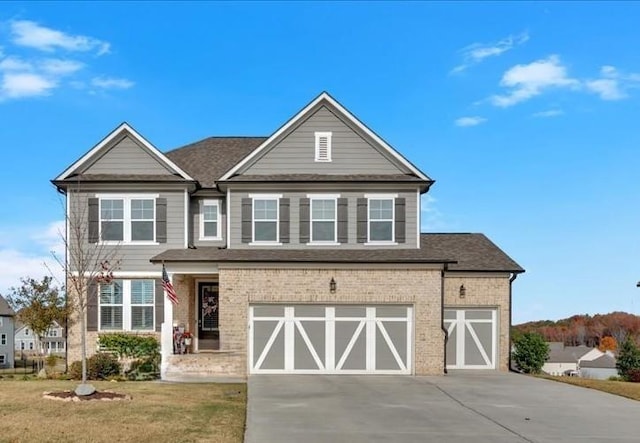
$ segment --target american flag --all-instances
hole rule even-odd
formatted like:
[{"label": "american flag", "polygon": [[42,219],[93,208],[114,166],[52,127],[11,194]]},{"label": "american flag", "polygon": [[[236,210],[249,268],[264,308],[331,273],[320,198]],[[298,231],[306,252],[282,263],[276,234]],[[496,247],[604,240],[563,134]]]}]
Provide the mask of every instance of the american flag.
[{"label": "american flag", "polygon": [[162,285],[167,295],[173,304],[178,304],[178,298],[174,288],[169,278],[164,264],[163,263],[162,274]]}]

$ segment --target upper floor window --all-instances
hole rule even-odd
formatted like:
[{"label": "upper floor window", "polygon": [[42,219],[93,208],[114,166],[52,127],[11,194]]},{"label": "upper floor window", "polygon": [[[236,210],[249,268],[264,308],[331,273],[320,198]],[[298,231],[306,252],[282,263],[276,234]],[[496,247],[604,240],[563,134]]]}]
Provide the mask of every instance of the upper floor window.
[{"label": "upper floor window", "polygon": [[368,242],[390,242],[394,241],[394,198],[369,198],[368,201],[369,222],[368,231],[369,237]]},{"label": "upper floor window", "polygon": [[24,331],[25,336],[28,336],[29,334],[29,329],[27,328],[25,328],[25,333]]},{"label": "upper floor window", "polygon": [[137,242],[148,243],[156,241],[156,195],[141,195],[131,196],[101,195],[99,199],[99,238],[106,242],[136,243]]},{"label": "upper floor window", "polygon": [[331,162],[332,158],[332,132],[315,132],[315,162]]},{"label": "upper floor window", "polygon": [[6,334],[1,334],[0,339],[0,345],[6,345],[7,343],[7,338]]},{"label": "upper floor window", "polygon": [[221,240],[220,205],[219,200],[201,200],[200,221],[200,240]]},{"label": "upper floor window", "polygon": [[253,196],[253,242],[279,242],[278,236],[279,210],[279,196]]},{"label": "upper floor window", "polygon": [[123,280],[118,279],[107,285],[99,285],[99,320],[100,330],[112,330],[141,331],[154,329],[155,293],[155,281],[151,279]]},{"label": "upper floor window", "polygon": [[337,225],[336,221],[337,205],[337,197],[321,196],[310,196],[310,204],[311,242],[332,243],[336,243],[337,233]]}]

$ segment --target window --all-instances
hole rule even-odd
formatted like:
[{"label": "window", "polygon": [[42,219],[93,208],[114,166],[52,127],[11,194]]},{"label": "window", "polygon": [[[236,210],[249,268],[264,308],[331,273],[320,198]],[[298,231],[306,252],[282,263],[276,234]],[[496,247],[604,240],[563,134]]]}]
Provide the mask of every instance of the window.
[{"label": "window", "polygon": [[268,242],[273,243],[279,241],[278,230],[278,207],[279,197],[269,197],[262,196],[258,197],[253,197],[253,242]]},{"label": "window", "polygon": [[25,349],[25,345],[24,342],[21,342],[21,350],[24,350]]},{"label": "window", "polygon": [[153,330],[154,324],[154,287],[155,283],[154,280],[131,280],[131,329],[136,330]]},{"label": "window", "polygon": [[369,225],[368,229],[369,237],[369,242],[392,242],[394,239],[394,198],[369,198],[368,202],[369,212]]},{"label": "window", "polygon": [[27,336],[29,335],[29,330],[30,329],[26,328],[25,329],[24,335]]},{"label": "window", "polygon": [[6,364],[6,355],[4,354],[0,354],[0,364],[2,365]]},{"label": "window", "polygon": [[123,329],[123,307],[122,280],[114,280],[111,284],[105,285],[100,285],[100,330],[119,330]]},{"label": "window", "polygon": [[156,196],[141,195],[124,197],[120,196],[102,195],[99,200],[100,208],[100,238],[106,242],[122,242],[126,243],[139,242],[147,243],[155,241],[155,216]]},{"label": "window", "polygon": [[336,242],[337,229],[336,216],[336,208],[337,198],[312,198],[310,199],[311,227],[311,242]]},{"label": "window", "polygon": [[150,331],[154,330],[155,323],[154,319],[155,311],[155,280],[149,279],[136,279],[134,280],[114,280],[110,285],[100,285],[99,290],[100,297],[99,320],[100,330]]},{"label": "window", "polygon": [[331,162],[332,132],[315,132],[315,162]]},{"label": "window", "polygon": [[0,344],[2,345],[6,345],[7,343],[7,338],[6,334],[1,334],[0,339]]},{"label": "window", "polygon": [[32,350],[33,350],[34,346],[34,343],[33,342],[29,342],[29,349]]},{"label": "window", "polygon": [[220,212],[219,200],[201,200],[200,235],[200,240],[221,240]]}]

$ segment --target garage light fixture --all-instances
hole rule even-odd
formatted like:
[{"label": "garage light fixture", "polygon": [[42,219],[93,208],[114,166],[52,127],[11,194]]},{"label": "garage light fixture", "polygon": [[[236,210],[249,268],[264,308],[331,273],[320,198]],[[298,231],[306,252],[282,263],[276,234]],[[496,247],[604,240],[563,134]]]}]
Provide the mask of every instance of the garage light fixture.
[{"label": "garage light fixture", "polygon": [[335,293],[337,288],[337,284],[334,278],[332,277],[329,284],[330,293],[334,294]]},{"label": "garage light fixture", "polygon": [[461,285],[459,289],[459,297],[461,298],[465,298],[466,294],[466,289],[464,285]]}]

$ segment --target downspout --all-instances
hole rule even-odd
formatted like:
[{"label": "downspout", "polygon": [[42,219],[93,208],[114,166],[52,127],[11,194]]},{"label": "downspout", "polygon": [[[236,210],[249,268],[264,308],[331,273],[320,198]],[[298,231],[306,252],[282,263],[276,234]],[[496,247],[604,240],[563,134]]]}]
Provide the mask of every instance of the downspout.
[{"label": "downspout", "polygon": [[68,373],[69,369],[68,358],[68,318],[69,314],[68,309],[68,245],[69,237],[68,214],[69,207],[68,196],[65,190],[56,186],[58,193],[64,195],[65,201],[64,210],[65,208],[65,247],[64,270],[65,305],[64,331],[65,363],[65,373]]},{"label": "downspout", "polygon": [[444,334],[444,343],[443,362],[444,374],[448,374],[446,365],[447,355],[446,356],[447,351],[448,333],[446,326],[445,328],[444,319],[445,283],[445,273],[448,269],[448,265],[446,262],[441,273],[441,328]]},{"label": "downspout", "polygon": [[511,332],[512,328],[512,286],[513,280],[514,282],[518,275],[517,273],[513,273],[509,280],[509,338],[508,361],[508,371],[512,371],[512,336]]}]

